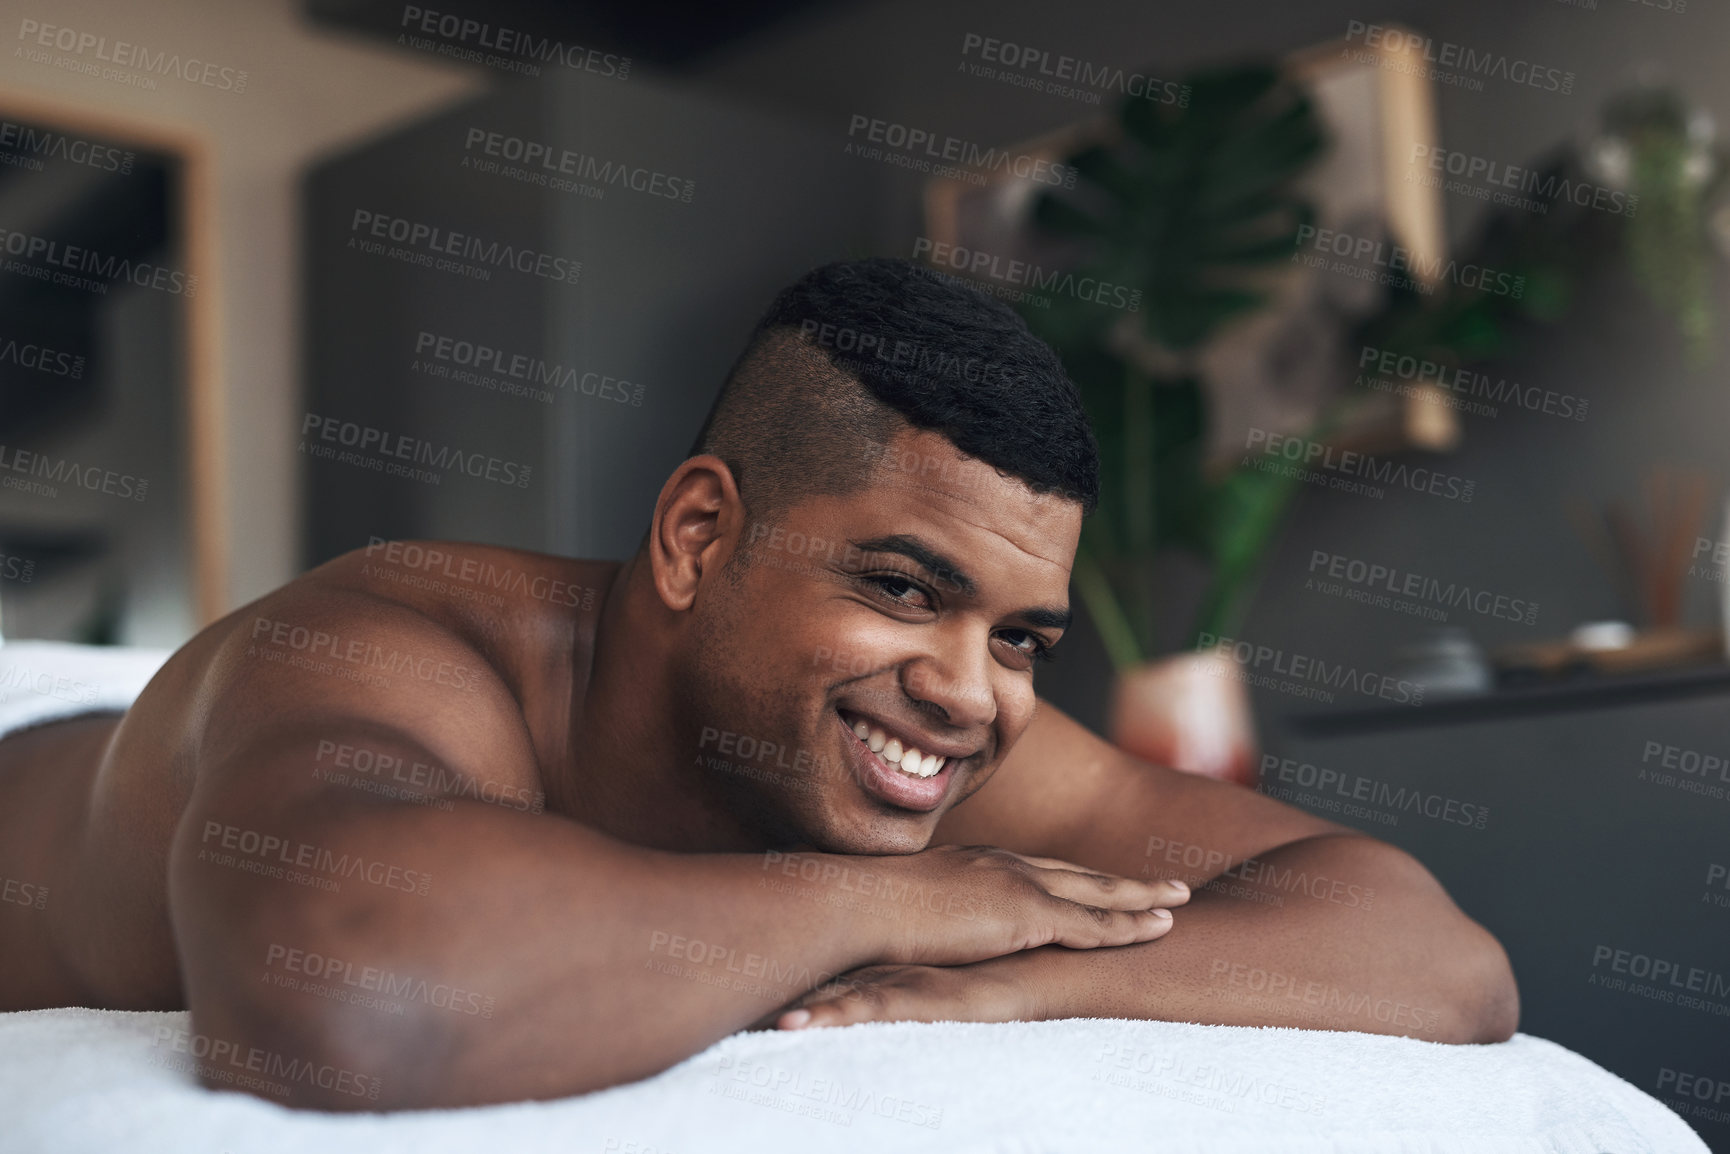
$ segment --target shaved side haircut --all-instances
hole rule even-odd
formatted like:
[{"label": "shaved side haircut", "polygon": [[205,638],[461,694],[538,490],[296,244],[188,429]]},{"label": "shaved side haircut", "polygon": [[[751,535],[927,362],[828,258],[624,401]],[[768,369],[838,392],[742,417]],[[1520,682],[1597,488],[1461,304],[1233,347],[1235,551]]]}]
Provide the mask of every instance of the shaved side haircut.
[{"label": "shaved side haircut", "polygon": [[1011,308],[954,278],[906,260],[875,258],[822,265],[779,293],[746,342],[689,453],[718,455],[732,471],[751,520],[772,521],[808,496],[846,496],[866,486],[892,436],[909,427],[941,433],[961,452],[1021,481],[1036,493],[1063,495],[1091,514],[1098,501],[1098,447],[1076,389],[1056,355]]}]

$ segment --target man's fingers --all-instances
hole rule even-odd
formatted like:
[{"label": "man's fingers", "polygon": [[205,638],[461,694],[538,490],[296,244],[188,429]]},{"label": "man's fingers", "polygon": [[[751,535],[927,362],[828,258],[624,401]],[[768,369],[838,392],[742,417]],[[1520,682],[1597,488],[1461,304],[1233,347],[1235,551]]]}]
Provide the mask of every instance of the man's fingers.
[{"label": "man's fingers", "polygon": [[1045,869],[1036,878],[1052,895],[1082,904],[1113,910],[1144,910],[1155,907],[1170,907],[1184,904],[1189,899],[1189,888],[1177,880],[1145,881],[1071,870]]},{"label": "man's fingers", "polygon": [[1009,854],[1027,863],[1048,869],[1059,869],[1072,871],[1091,872],[1072,862],[1054,858],[1025,854],[1008,850],[1000,851]]},{"label": "man's fingers", "polygon": [[[1102,872],[1061,859],[1003,851],[1047,872],[1040,876],[1048,891],[1056,895],[1111,909],[1143,909],[1155,906],[1168,907],[1186,903],[1190,894],[1189,886],[1176,879],[1142,881]],[[1086,884],[1078,888],[1075,878],[1084,879]]]},{"label": "man's fingers", "polygon": [[1173,916],[1165,909],[1139,910],[1112,910],[1072,902],[1073,916],[1066,918],[1055,944],[1082,949],[1131,944],[1153,940],[1169,932],[1174,923]]},{"label": "man's fingers", "polygon": [[785,1030],[839,1026],[865,1021],[886,1020],[891,994],[881,986],[871,983],[853,983],[837,989],[832,982],[829,987],[810,993],[801,1006],[783,1013],[776,1022],[777,1029]]}]

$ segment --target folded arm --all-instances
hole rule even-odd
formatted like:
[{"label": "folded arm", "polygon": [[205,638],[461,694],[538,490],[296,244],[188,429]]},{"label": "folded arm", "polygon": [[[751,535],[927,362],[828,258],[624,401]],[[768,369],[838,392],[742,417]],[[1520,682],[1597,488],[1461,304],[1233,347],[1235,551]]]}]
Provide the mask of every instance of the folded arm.
[{"label": "folded arm", "polygon": [[1027,994],[1030,1017],[1129,1017],[1234,1025],[1284,1026],[1401,1035],[1444,1043],[1504,1042],[1518,1026],[1518,996],[1503,950],[1489,933],[1461,913],[1428,871],[1406,853],[1360,835],[1325,834],[1285,844],[1256,857],[1258,880],[1201,889],[1178,913],[1173,930],[1160,941],[1087,954],[1044,948],[1000,961]]},{"label": "folded arm", "polygon": [[1180,878],[1195,891],[1169,933],[1157,941],[1084,953],[1046,947],[971,966],[956,974],[868,974],[855,991],[821,991],[801,1000],[817,1026],[872,1018],[1019,1017],[1117,1017],[1365,1031],[1457,1043],[1503,1041],[1518,1027],[1518,994],[1505,953],[1494,937],[1460,911],[1427,869],[1400,849],[1237,786],[1149,765],[1111,747],[1044,701],[1036,718],[993,782],[943,819],[937,841],[985,842],[1056,857],[1125,877]]}]

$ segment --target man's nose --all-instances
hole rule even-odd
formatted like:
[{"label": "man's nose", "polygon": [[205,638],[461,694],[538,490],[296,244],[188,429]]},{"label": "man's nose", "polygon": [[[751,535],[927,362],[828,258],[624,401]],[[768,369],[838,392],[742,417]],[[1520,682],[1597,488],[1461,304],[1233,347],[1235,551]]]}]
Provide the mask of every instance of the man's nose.
[{"label": "man's nose", "polygon": [[958,728],[972,728],[993,723],[996,710],[987,666],[991,658],[980,647],[977,658],[957,653],[946,659],[937,655],[928,655],[904,667],[903,688],[910,696],[939,710],[947,723]]}]

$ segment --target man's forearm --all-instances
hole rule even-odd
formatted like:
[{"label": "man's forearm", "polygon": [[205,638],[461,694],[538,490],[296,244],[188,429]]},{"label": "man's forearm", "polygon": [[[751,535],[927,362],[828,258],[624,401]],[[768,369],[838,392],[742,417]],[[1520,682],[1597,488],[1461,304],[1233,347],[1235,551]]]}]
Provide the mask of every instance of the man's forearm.
[{"label": "man's forearm", "polygon": [[1125,1017],[1241,1025],[1273,1025],[1395,1034],[1454,1043],[1504,1041],[1518,1025],[1517,993],[1505,954],[1493,937],[1461,913],[1426,869],[1407,854],[1367,837],[1329,835],[1290,843],[1197,889],[1189,904],[1177,910],[1173,930],[1159,941],[1094,951],[1046,947],[984,964],[1013,972],[1027,990],[1039,1017]]},{"label": "man's forearm", "polygon": [[[305,1104],[336,1108],[428,1107],[570,1094],[650,1075],[708,1046],[831,975],[878,959],[896,923],[835,906],[821,871],[833,855],[803,855],[791,872],[773,855],[680,855],[638,850],[559,819],[524,817],[478,803],[461,803],[450,814],[420,807],[361,812],[297,825],[280,816],[202,815],[187,834],[178,867],[182,952],[192,955],[191,1009],[200,1034],[363,1072],[385,1085],[377,1101],[307,1089]],[[334,857],[384,863],[434,879],[422,895],[352,882],[333,890],[285,886],[259,872],[216,867],[196,857],[209,827],[264,829],[290,844],[318,845]],[[309,994],[327,987],[397,1005],[394,1013]]]}]

